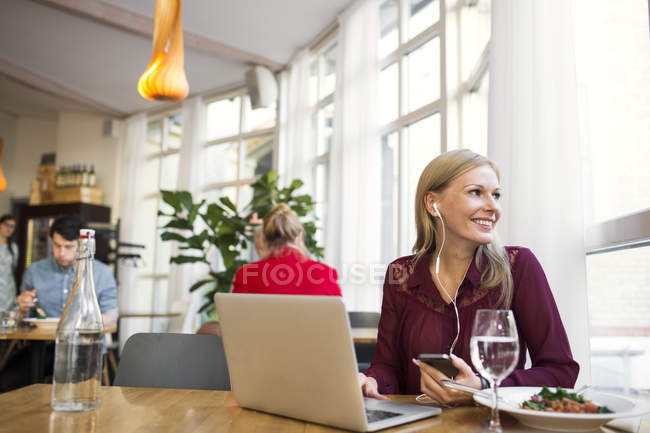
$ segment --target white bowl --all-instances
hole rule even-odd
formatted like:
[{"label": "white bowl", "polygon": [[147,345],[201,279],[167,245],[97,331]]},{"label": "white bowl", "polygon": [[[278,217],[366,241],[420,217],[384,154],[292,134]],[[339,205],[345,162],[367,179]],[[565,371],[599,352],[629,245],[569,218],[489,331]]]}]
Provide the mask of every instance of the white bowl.
[{"label": "white bowl", "polygon": [[[546,430],[566,432],[576,432],[593,431],[612,420],[617,418],[636,417],[650,412],[650,406],[645,402],[634,400],[621,395],[596,391],[588,391],[583,394],[595,403],[601,406],[606,406],[615,412],[608,414],[576,414],[538,411],[524,409],[505,403],[499,402],[498,406],[500,411],[507,412],[523,424],[531,427]],[[505,387],[498,390],[499,396],[510,402],[522,403],[541,390],[541,387]],[[478,403],[492,408],[491,397],[484,394],[474,394],[474,400]]]}]

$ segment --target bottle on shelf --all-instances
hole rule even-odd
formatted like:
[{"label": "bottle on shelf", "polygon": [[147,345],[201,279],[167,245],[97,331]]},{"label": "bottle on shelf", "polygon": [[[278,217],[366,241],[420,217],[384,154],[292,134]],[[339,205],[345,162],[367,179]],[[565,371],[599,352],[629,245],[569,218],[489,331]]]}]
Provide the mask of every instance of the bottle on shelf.
[{"label": "bottle on shelf", "polygon": [[94,167],[94,165],[91,165],[90,167],[90,171],[88,174],[88,185],[91,187],[95,187],[96,185],[96,175]]},{"label": "bottle on shelf", "polygon": [[57,328],[51,405],[55,411],[87,411],[95,409],[100,403],[99,395],[101,380],[103,346],[104,338],[102,318],[94,288],[93,267],[95,248],[94,230],[82,229],[80,233],[79,242],[76,258],[76,276]]},{"label": "bottle on shelf", "polygon": [[89,186],[89,173],[86,165],[85,163],[82,167],[81,174],[81,186],[85,186],[83,187]]}]

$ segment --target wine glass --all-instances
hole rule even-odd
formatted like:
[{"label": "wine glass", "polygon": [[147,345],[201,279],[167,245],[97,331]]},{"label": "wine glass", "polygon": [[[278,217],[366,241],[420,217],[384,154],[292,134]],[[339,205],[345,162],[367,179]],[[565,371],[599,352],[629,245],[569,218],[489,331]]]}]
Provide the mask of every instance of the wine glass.
[{"label": "wine glass", "polygon": [[474,322],[470,344],[471,360],[478,372],[490,382],[492,389],[492,406],[490,423],[487,431],[493,433],[501,433],[502,429],[500,423],[498,409],[498,387],[502,380],[512,372],[517,362],[519,349],[518,335],[512,310],[488,310],[482,309],[477,311]]}]

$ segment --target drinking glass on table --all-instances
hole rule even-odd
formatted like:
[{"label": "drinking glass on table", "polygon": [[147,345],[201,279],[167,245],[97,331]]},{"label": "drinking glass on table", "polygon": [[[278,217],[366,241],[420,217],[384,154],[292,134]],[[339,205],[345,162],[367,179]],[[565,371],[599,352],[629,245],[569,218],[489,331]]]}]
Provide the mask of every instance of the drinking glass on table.
[{"label": "drinking glass on table", "polygon": [[492,390],[492,406],[490,423],[487,431],[493,433],[501,433],[502,429],[500,423],[498,409],[498,387],[502,380],[512,372],[517,362],[519,351],[518,335],[512,310],[478,310],[475,317],[470,344],[471,361],[478,372],[490,382]]}]

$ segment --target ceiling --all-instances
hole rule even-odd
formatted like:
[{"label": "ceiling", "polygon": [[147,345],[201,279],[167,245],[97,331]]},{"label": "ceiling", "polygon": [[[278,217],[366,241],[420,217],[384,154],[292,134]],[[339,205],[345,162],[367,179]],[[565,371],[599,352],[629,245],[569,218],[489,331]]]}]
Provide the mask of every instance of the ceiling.
[{"label": "ceiling", "polygon": [[[151,35],[140,27],[131,31],[109,17],[99,19],[77,11],[107,7],[151,21],[156,0],[0,0],[0,111],[17,115],[44,117],[55,115],[59,111],[90,111],[119,117],[139,111],[164,107],[164,103],[147,101],[139,96],[136,89],[138,79],[148,64],[151,56]],[[191,0],[183,3],[183,30],[197,36],[204,44],[214,42],[233,48],[234,55],[227,50],[198,50],[185,39],[185,68],[191,94],[199,94],[243,82],[244,73],[256,55],[278,65],[286,65],[296,51],[312,42],[316,36],[328,27],[353,0]]]}]

